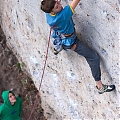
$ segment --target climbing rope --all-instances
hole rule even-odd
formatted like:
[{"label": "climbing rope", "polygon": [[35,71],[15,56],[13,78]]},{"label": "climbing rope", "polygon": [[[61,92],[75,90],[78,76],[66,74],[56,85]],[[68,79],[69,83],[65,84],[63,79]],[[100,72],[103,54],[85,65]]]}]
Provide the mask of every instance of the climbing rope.
[{"label": "climbing rope", "polygon": [[[46,64],[48,56],[48,51],[50,44],[50,39],[52,28],[50,28],[50,31],[48,41],[47,49],[46,53],[46,57],[43,70],[42,72],[42,76],[40,82],[39,88],[38,90],[39,92],[42,84],[42,81],[44,76],[44,72],[46,67]],[[34,109],[36,105],[38,98],[37,96],[34,102],[34,104],[29,117],[28,120],[30,120],[32,115],[34,111]]]}]

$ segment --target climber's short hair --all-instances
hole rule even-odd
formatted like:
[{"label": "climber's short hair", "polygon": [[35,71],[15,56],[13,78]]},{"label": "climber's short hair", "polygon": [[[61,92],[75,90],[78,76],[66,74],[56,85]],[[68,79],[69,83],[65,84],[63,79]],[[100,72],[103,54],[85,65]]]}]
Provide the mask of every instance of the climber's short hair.
[{"label": "climber's short hair", "polygon": [[43,0],[41,3],[41,10],[45,12],[46,13],[50,13],[54,7],[54,6],[56,2],[55,0]]}]

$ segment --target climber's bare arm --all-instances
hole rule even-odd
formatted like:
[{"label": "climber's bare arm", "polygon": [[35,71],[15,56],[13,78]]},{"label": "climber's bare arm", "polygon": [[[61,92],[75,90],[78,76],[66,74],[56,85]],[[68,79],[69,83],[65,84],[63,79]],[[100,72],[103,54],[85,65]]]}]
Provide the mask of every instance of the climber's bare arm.
[{"label": "climber's bare arm", "polygon": [[80,1],[81,0],[73,0],[70,4],[70,5],[74,10],[78,4]]}]

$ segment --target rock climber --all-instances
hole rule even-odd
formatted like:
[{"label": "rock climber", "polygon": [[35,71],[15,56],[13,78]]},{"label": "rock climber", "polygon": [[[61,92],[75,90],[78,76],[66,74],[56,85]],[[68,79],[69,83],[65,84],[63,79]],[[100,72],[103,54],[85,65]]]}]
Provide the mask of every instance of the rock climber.
[{"label": "rock climber", "polygon": [[65,6],[64,9],[62,6],[60,2],[61,1],[55,0],[43,0],[41,3],[41,10],[45,12],[46,14],[47,22],[51,28],[52,28],[53,32],[52,36],[54,39],[53,43],[55,47],[54,50],[54,54],[57,55],[62,49],[66,50],[68,49],[72,50],[82,56],[84,56],[91,69],[92,75],[95,80],[96,84],[96,88],[97,88],[99,94],[101,94],[105,92],[110,92],[115,89],[115,85],[104,85],[101,80],[100,60],[100,58],[98,54],[90,48],[81,42],[76,35],[75,29],[75,25],[73,21],[72,17],[74,13],[74,10],[80,1],[81,0],[72,0],[70,4]]}]

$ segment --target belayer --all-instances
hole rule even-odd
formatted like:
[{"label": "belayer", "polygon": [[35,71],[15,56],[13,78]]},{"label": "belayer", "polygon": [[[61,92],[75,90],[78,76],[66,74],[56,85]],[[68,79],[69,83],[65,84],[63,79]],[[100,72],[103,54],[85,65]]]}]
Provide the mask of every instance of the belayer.
[{"label": "belayer", "polygon": [[0,105],[0,120],[21,120],[22,105],[22,99],[20,97],[16,97],[14,93],[12,91],[6,90],[8,91],[4,91],[2,94],[2,96],[4,103]]},{"label": "belayer", "polygon": [[74,51],[80,55],[85,57],[85,58],[89,65],[91,69],[92,75],[95,80],[96,84],[96,88],[97,88],[99,94],[101,94],[105,92],[110,92],[115,89],[115,85],[104,85],[101,80],[100,60],[100,59],[97,53],[90,48],[84,44],[78,39],[76,35],[74,23],[72,17],[74,13],[74,10],[78,4],[80,0],[72,0],[72,2],[68,5],[63,8],[60,2],[61,1],[53,0],[43,0],[41,3],[41,10],[45,12],[46,14],[47,22],[52,29],[53,31],[52,37],[54,38],[54,42],[53,43],[55,47],[54,50],[54,54],[56,55],[63,49],[65,50],[70,49]]}]

